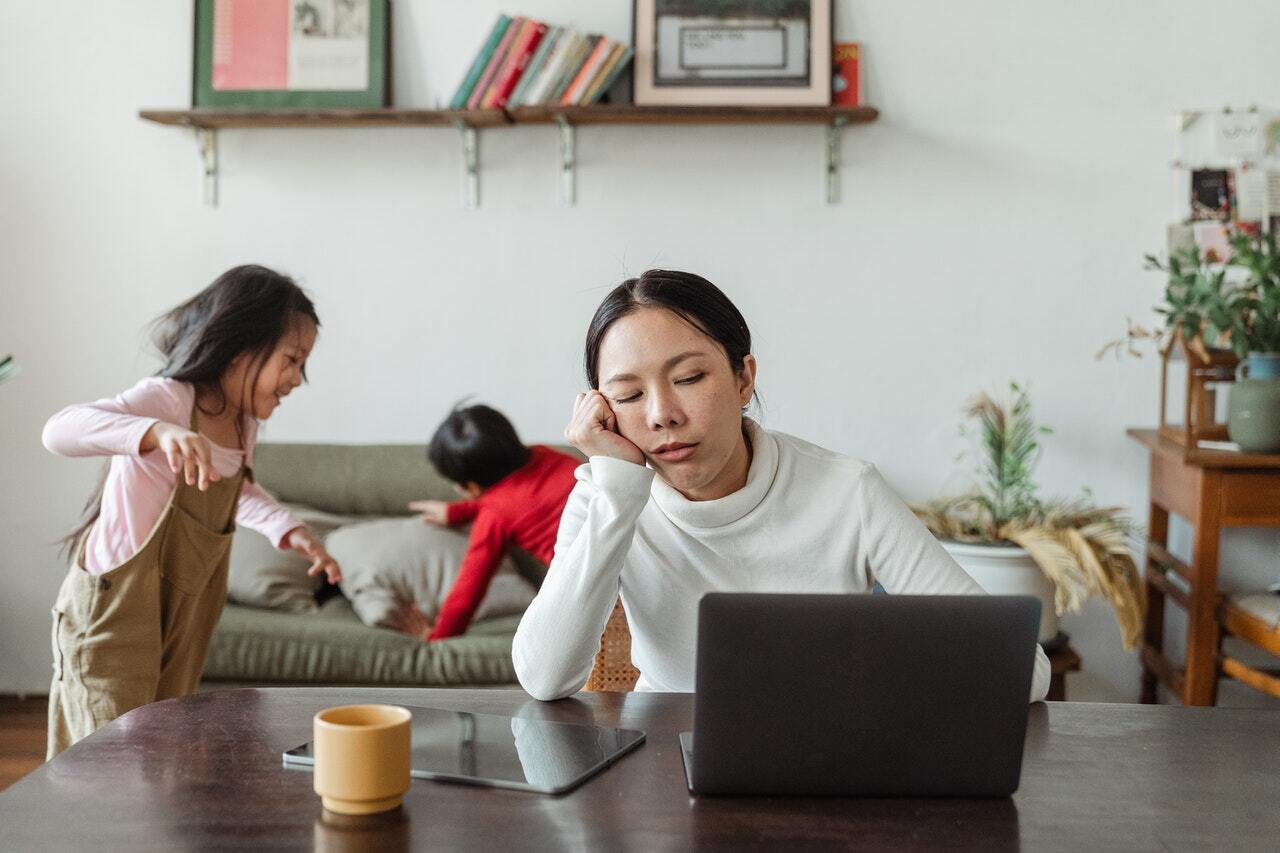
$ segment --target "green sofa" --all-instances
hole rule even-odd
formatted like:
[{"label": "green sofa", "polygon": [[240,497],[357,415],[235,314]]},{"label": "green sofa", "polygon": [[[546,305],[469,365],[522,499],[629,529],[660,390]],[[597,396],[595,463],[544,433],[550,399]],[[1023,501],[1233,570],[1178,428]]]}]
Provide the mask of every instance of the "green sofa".
[{"label": "green sofa", "polygon": [[[205,689],[250,684],[473,686],[515,684],[510,645],[520,616],[508,615],[475,622],[463,636],[428,644],[394,631],[365,626],[336,587],[318,589],[319,605],[310,612],[291,612],[228,602],[212,640],[204,674]],[[351,521],[409,515],[407,502],[423,498],[454,500],[457,493],[428,463],[423,445],[262,444],[255,449],[256,481],[288,506]],[[517,572],[537,587],[546,567],[526,553],[513,548],[511,555]],[[238,533],[232,556],[241,547],[241,572],[245,553],[258,554],[239,539],[250,532]]]}]

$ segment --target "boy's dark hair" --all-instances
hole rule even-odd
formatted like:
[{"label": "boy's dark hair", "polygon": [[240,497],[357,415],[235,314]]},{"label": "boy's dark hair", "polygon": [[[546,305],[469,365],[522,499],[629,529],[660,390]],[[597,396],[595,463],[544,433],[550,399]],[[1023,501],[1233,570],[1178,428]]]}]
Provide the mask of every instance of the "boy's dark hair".
[{"label": "boy's dark hair", "polygon": [[428,447],[428,459],[441,475],[458,484],[473,482],[487,489],[519,469],[529,460],[530,450],[520,440],[512,424],[501,412],[484,405],[474,405],[463,408],[455,408],[435,432]]}]

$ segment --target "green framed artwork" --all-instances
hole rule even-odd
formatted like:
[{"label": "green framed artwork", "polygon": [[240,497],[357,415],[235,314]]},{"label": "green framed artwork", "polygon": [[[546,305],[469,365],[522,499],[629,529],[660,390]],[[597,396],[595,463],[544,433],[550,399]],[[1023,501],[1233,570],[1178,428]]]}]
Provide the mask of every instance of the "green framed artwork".
[{"label": "green framed artwork", "polygon": [[390,51],[389,0],[196,0],[193,88],[193,107],[294,108],[379,108],[389,104],[389,57]]}]

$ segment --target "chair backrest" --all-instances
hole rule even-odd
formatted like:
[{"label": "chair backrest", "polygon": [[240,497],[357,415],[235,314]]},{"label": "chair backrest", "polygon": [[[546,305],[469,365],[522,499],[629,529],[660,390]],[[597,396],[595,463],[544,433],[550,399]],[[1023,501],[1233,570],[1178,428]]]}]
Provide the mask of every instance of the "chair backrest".
[{"label": "chair backrest", "polygon": [[634,687],[641,672],[632,664],[630,653],[631,638],[623,607],[618,599],[605,627],[592,671],[584,688],[590,691],[613,692],[630,692]]}]

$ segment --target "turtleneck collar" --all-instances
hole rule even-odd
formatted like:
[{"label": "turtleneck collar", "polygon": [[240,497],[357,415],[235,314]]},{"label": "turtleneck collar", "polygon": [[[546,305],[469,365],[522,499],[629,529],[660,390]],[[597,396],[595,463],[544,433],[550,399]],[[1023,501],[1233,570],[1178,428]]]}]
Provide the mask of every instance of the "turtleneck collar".
[{"label": "turtleneck collar", "polygon": [[690,501],[659,477],[654,477],[651,493],[656,504],[678,527],[706,529],[726,526],[744,517],[759,505],[767,495],[776,477],[778,466],[778,450],[776,440],[753,420],[743,418],[751,444],[752,458],[746,483],[741,489],[722,498],[708,501]]}]

